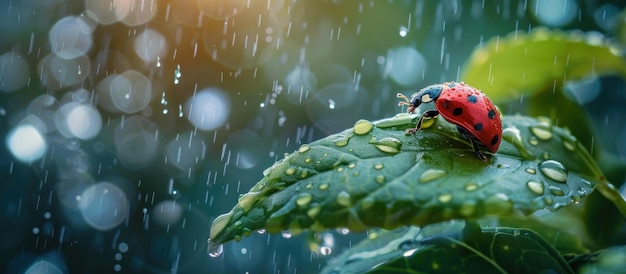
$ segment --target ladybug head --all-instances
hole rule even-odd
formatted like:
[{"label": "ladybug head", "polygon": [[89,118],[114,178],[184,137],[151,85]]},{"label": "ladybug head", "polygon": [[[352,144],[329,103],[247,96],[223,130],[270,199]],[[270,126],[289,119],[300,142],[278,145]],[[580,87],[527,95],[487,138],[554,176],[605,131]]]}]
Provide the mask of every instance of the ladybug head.
[{"label": "ladybug head", "polygon": [[444,87],[440,84],[435,84],[422,89],[416,93],[412,95],[410,99],[403,95],[398,92],[397,97],[405,100],[403,102],[399,102],[398,106],[404,105],[408,105],[407,112],[409,113],[413,113],[417,107],[423,103],[429,103],[437,99]]}]

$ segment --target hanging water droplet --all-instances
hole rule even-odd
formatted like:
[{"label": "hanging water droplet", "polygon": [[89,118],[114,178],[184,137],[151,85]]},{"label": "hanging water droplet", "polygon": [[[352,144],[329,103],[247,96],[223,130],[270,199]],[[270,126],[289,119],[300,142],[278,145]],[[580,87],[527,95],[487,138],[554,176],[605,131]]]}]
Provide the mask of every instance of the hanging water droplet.
[{"label": "hanging water droplet", "polygon": [[232,210],[230,212],[223,214],[219,216],[213,221],[210,232],[210,239],[214,239],[218,234],[222,232],[231,220],[234,214]]},{"label": "hanging water droplet", "polygon": [[332,248],[327,246],[321,246],[320,249],[320,254],[324,255],[325,256],[330,255],[332,252]]},{"label": "hanging water droplet", "polygon": [[223,246],[222,244],[215,246],[213,246],[209,239],[208,243],[207,252],[208,253],[210,257],[218,257],[222,255],[223,253]]},{"label": "hanging water droplet", "polygon": [[531,180],[527,182],[527,186],[529,190],[538,195],[542,195],[544,192],[544,184],[540,182]]},{"label": "hanging water droplet", "polygon": [[419,179],[420,184],[421,183],[427,183],[446,176],[447,172],[443,170],[433,169],[428,169],[422,173]]},{"label": "hanging water droplet", "polygon": [[354,134],[359,135],[363,135],[368,133],[372,130],[374,126],[370,121],[364,120],[358,120],[355,124],[353,128]]},{"label": "hanging water droplet", "polygon": [[282,237],[286,239],[289,239],[293,237],[291,236],[293,236],[291,232],[287,231],[282,231],[281,234]]},{"label": "hanging water droplet", "polygon": [[419,244],[416,242],[412,240],[407,240],[399,244],[398,248],[402,251],[402,255],[405,257],[409,257],[413,255],[419,248]]},{"label": "hanging water droplet", "polygon": [[566,182],[568,176],[568,172],[564,166],[559,162],[553,160],[549,160],[543,162],[538,166],[540,171],[548,178],[553,180],[557,182],[564,183]]}]

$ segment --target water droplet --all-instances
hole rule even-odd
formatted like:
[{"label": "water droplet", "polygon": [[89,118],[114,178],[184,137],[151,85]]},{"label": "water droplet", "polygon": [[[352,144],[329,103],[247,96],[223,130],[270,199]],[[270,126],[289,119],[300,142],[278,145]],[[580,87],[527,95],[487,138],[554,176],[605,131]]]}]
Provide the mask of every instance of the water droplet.
[{"label": "water droplet", "polygon": [[537,146],[539,144],[539,140],[534,136],[530,136],[528,140],[529,144],[534,145],[532,146]]},{"label": "water droplet", "polygon": [[507,141],[515,146],[515,148],[519,151],[523,158],[528,159],[533,159],[535,158],[533,154],[528,151],[528,150],[522,141],[521,133],[520,133],[519,129],[513,126],[509,126],[509,127],[504,128],[502,132],[502,139]]},{"label": "water droplet", "polygon": [[556,186],[550,186],[549,189],[552,194],[558,196],[563,196],[565,195],[564,191],[560,188]]},{"label": "water droplet", "polygon": [[384,168],[384,165],[381,163],[378,163],[373,166],[375,168],[373,169],[380,170]]},{"label": "water droplet", "polygon": [[338,147],[342,147],[346,146],[349,142],[349,138],[342,136],[342,137],[334,141],[334,145]]},{"label": "water droplet", "polygon": [[439,196],[438,197],[439,202],[443,203],[447,203],[451,201],[452,199],[452,195],[447,193],[445,194],[443,194]]},{"label": "water droplet", "polygon": [[371,208],[375,203],[375,199],[370,197],[366,197],[368,198],[365,198],[360,201],[361,207],[362,209],[367,210]]},{"label": "water droplet", "polygon": [[364,120],[358,120],[355,124],[353,130],[355,135],[363,135],[368,133],[372,130],[374,126],[370,121]]},{"label": "water droplet", "polygon": [[304,153],[310,150],[311,147],[308,145],[302,145],[298,150],[299,153]]},{"label": "water droplet", "polygon": [[293,175],[296,171],[296,169],[292,167],[289,168],[284,172],[288,175]]},{"label": "water droplet", "polygon": [[476,206],[476,201],[472,200],[466,200],[466,202],[465,200],[459,209],[458,209],[460,214],[463,216],[468,217],[472,216],[474,214]]},{"label": "water droplet", "polygon": [[564,166],[559,162],[552,160],[542,162],[539,166],[539,170],[548,178],[553,180],[557,182],[564,183],[566,182],[568,176],[568,172]]},{"label": "water droplet", "polygon": [[305,169],[306,170],[302,170],[301,174],[300,172],[300,177],[303,178],[309,177],[308,176],[309,171]]},{"label": "water droplet", "polygon": [[348,168],[352,168],[351,169],[355,167],[356,167],[356,163],[352,162],[354,163],[349,163]]},{"label": "water droplet", "polygon": [[472,191],[474,191],[478,189],[478,185],[474,183],[467,183],[465,186],[465,190],[469,192]]},{"label": "water droplet", "polygon": [[419,244],[417,242],[410,240],[408,240],[401,243],[400,243],[398,248],[402,251],[402,255],[405,257],[409,257],[413,255],[419,248]]},{"label": "water droplet", "polygon": [[261,229],[257,230],[257,233],[261,235],[265,234],[266,232],[266,230],[264,229]]},{"label": "water droplet", "polygon": [[375,177],[375,181],[378,183],[384,183],[385,181],[385,176],[383,175],[378,175]]},{"label": "water droplet", "polygon": [[309,183],[304,187],[307,189],[312,189],[313,187],[313,183]]},{"label": "water droplet", "polygon": [[513,204],[507,194],[501,193],[497,193],[484,200],[483,204],[484,206],[484,210],[486,215],[504,215],[510,213],[513,208]]},{"label": "water droplet", "polygon": [[344,169],[343,167],[339,167],[335,170],[337,170],[337,172],[341,172],[345,170]]},{"label": "water droplet", "polygon": [[527,186],[529,190],[538,195],[542,195],[544,192],[544,184],[541,182],[531,180],[527,182]]},{"label": "water droplet", "polygon": [[580,195],[571,195],[572,201],[573,202],[576,204],[579,204],[582,200],[582,196]]},{"label": "water droplet", "polygon": [[576,149],[576,141],[573,142],[566,139],[563,139],[562,142],[563,142],[563,146],[569,151],[575,151]]},{"label": "water droplet", "polygon": [[321,210],[321,206],[316,206],[309,208],[307,211],[307,216],[311,218],[312,219],[316,218],[318,214],[319,214]]},{"label": "water droplet", "polygon": [[231,220],[234,214],[232,211],[229,212],[221,215],[216,218],[213,222],[210,232],[210,239],[214,239],[218,234],[222,232]]},{"label": "water droplet", "polygon": [[332,248],[327,246],[321,246],[320,249],[320,254],[325,255],[323,256],[330,255],[332,252]]},{"label": "water droplet", "polygon": [[215,246],[211,245],[210,241],[208,241],[208,245],[207,252],[208,253],[210,257],[218,257],[222,255],[223,253],[223,246],[222,244]]},{"label": "water droplet", "polygon": [[530,168],[526,168],[525,171],[530,174],[536,174],[536,169],[534,168],[528,167]]},{"label": "water droplet", "polygon": [[307,205],[312,201],[313,197],[310,193],[301,193],[296,200],[296,204],[301,207],[303,207]]},{"label": "water droplet", "polygon": [[241,207],[244,212],[244,213],[250,210],[252,207],[259,199],[262,194],[261,192],[249,192],[239,197],[238,202],[239,207]]},{"label": "water droplet", "polygon": [[551,139],[553,135],[549,127],[543,126],[533,126],[535,127],[530,127],[531,132],[538,138],[541,140],[549,140]]},{"label": "water droplet", "polygon": [[350,206],[351,204],[351,197],[349,193],[345,191],[341,191],[340,194],[339,192],[336,198],[338,204],[344,206]]},{"label": "water droplet", "polygon": [[421,183],[425,183],[430,182],[443,177],[447,175],[447,172],[443,170],[433,169],[428,169],[422,173],[419,179],[420,184]]},{"label": "water droplet", "polygon": [[379,141],[374,141],[374,144],[378,150],[388,153],[393,154],[399,153],[401,148],[402,144],[398,139],[391,137],[388,137],[384,138]]},{"label": "water droplet", "polygon": [[291,236],[293,236],[291,232],[287,231],[282,231],[281,234],[282,237],[286,239],[289,239],[293,237]]},{"label": "water droplet", "polygon": [[318,186],[319,190],[325,190],[329,188],[329,184],[327,183],[323,183]]},{"label": "water droplet", "polygon": [[553,200],[552,197],[548,196],[544,196],[543,199],[546,205],[551,205],[553,204]]}]

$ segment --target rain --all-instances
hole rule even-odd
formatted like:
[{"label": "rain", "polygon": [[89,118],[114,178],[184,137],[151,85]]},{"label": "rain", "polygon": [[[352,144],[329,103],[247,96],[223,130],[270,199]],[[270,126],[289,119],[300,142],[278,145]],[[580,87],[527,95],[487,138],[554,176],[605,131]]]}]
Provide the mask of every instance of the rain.
[{"label": "rain", "polygon": [[[404,111],[397,104],[396,93],[410,94],[433,83],[460,81],[463,66],[475,48],[511,33],[528,33],[535,28],[588,31],[600,35],[626,41],[623,1],[531,0],[446,0],[442,1],[360,0],[163,0],[0,0],[0,147],[0,273],[317,273],[336,256],[368,236],[368,232],[354,232],[344,229],[294,235],[288,231],[274,235],[261,229],[242,239],[207,251],[211,224],[220,214],[227,213],[262,176],[266,168],[308,143],[353,126],[359,119],[376,120]],[[603,150],[606,158],[626,163],[626,85],[623,78],[609,75],[568,82],[564,86],[567,98],[584,108],[596,135],[585,146],[591,150]],[[504,114],[524,112],[526,102],[523,95]],[[435,170],[419,180],[433,180],[442,177],[443,171]],[[350,205],[349,193],[338,193],[337,200]],[[543,192],[543,185],[529,184],[529,188]],[[310,197],[302,196],[298,201],[305,204]]]}]

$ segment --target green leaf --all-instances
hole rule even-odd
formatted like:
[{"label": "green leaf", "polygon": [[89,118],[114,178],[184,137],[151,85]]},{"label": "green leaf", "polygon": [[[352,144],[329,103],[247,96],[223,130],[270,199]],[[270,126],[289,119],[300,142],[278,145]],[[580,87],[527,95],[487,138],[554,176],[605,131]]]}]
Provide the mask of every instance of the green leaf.
[{"label": "green leaf", "polygon": [[529,33],[517,31],[506,36],[493,38],[483,46],[475,50],[464,66],[461,78],[472,85],[481,88],[495,102],[501,102],[508,99],[517,99],[521,95],[530,96],[534,93],[560,86],[566,81],[577,80],[594,75],[618,74],[626,76],[626,64],[622,50],[615,45],[610,43],[600,33],[583,33],[579,31],[568,31],[550,30],[543,28],[535,28]]},{"label": "green leaf", "polygon": [[272,233],[288,230],[296,234],[305,229],[321,231],[331,228],[347,228],[356,232],[375,227],[390,229],[409,224],[422,225],[454,219],[475,219],[491,215],[531,214],[539,210],[554,210],[574,202],[578,202],[594,189],[594,183],[606,183],[602,174],[582,145],[565,130],[550,125],[548,121],[519,116],[503,116],[503,140],[497,154],[489,156],[489,163],[484,163],[478,159],[467,142],[458,132],[455,126],[442,119],[431,119],[435,122],[413,135],[405,135],[404,129],[415,126],[416,115],[398,114],[397,116],[372,123],[360,119],[354,127],[306,145],[264,171],[264,177],[247,193],[241,196],[232,210],[214,220],[210,235],[211,247],[233,239],[237,240],[257,229],[263,228]]},{"label": "green leaf", "polygon": [[376,238],[364,240],[329,264],[322,272],[338,274],[343,273],[461,273],[465,272],[492,273],[574,273],[566,261],[550,244],[532,230],[502,227],[481,228],[474,222],[467,222],[462,227],[463,222],[449,222],[436,225],[434,230],[428,226],[421,230],[413,227],[392,232],[382,233]]},{"label": "green leaf", "polygon": [[614,246],[614,247],[601,251],[596,254],[592,256],[582,256],[588,259],[582,267],[580,273],[584,274],[599,273],[624,273],[626,270],[626,246]]}]

